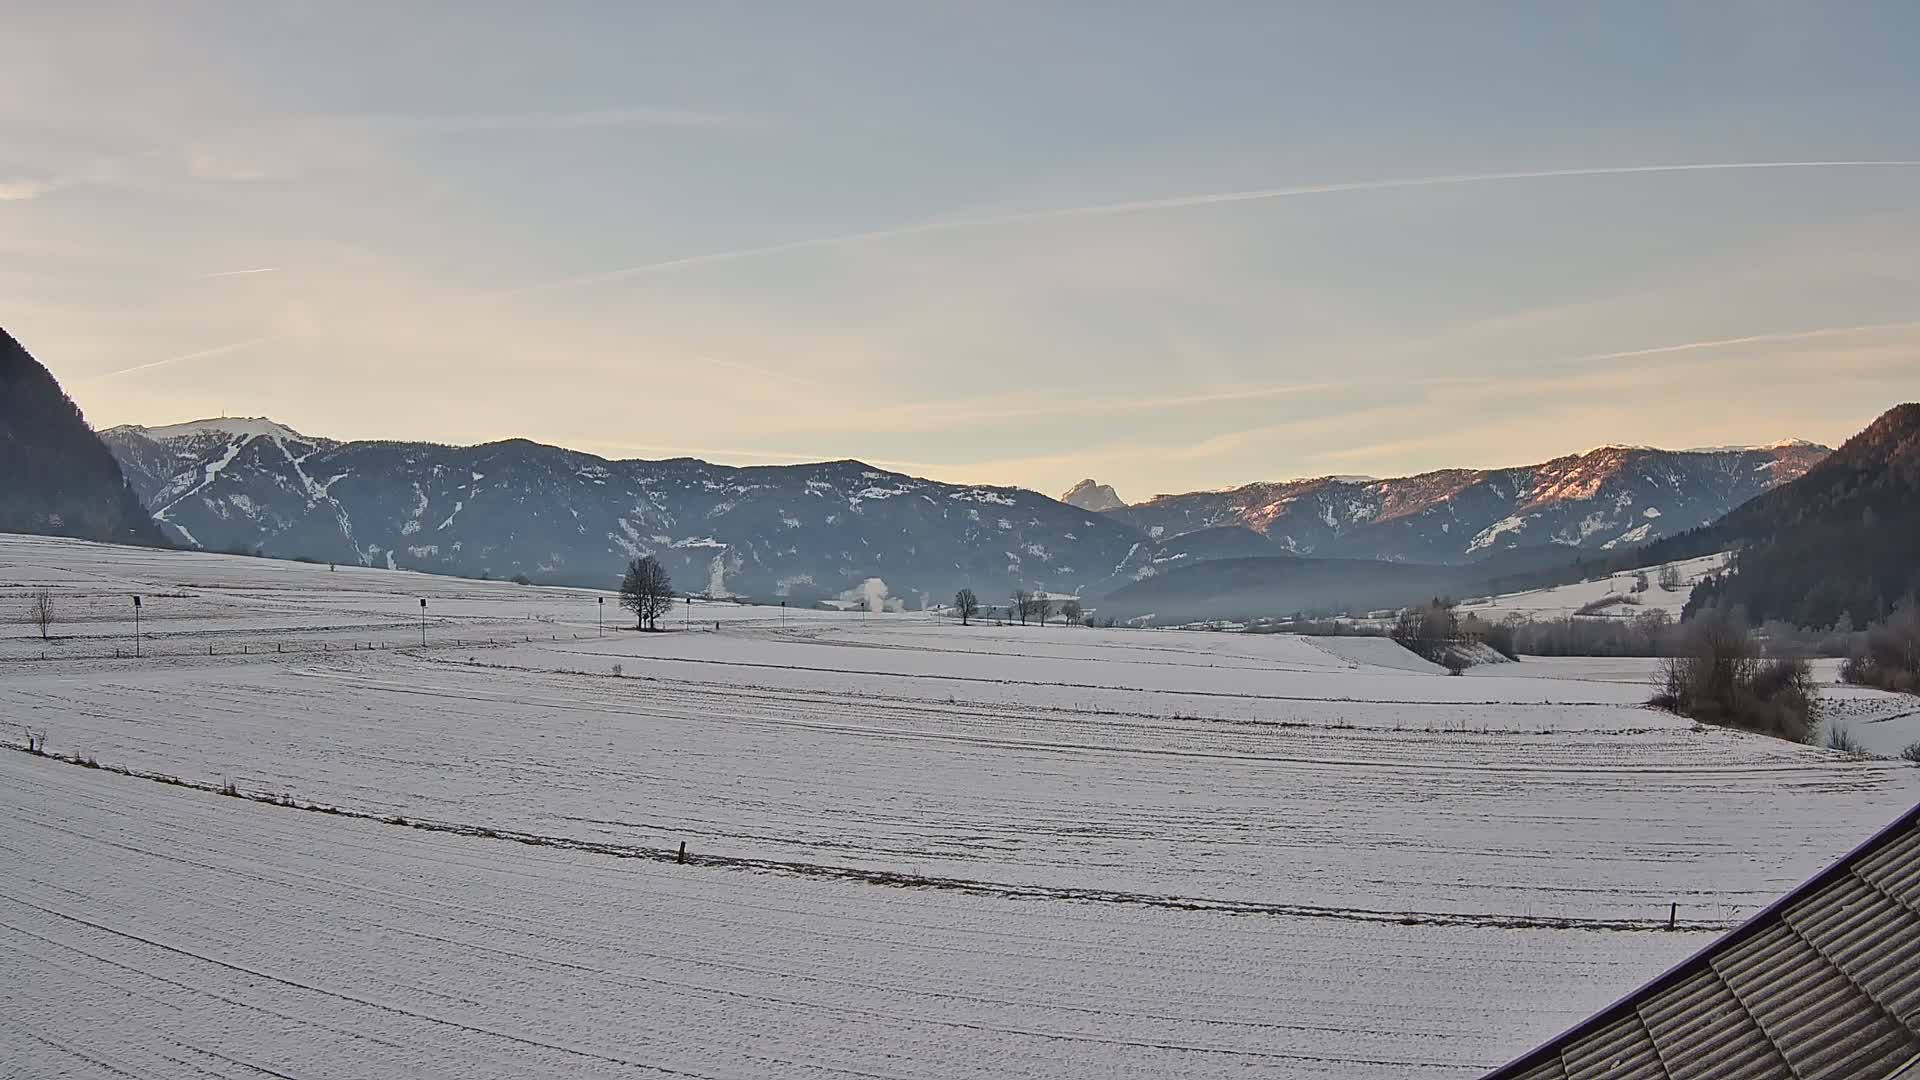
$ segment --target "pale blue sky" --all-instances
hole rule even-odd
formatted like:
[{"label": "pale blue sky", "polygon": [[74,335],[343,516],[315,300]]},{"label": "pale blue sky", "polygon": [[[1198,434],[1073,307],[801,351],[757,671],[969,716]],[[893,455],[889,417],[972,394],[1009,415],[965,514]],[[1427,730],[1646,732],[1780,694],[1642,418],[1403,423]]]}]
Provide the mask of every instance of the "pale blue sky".
[{"label": "pale blue sky", "polygon": [[315,434],[466,442],[521,435],[614,456],[694,455],[735,463],[853,456],[930,476],[1058,489],[1092,474],[1130,496],[1298,476],[1522,463],[1609,442],[1687,445],[1843,438],[1892,403],[1920,395],[1920,166],[1873,164],[1623,172],[1642,165],[1920,161],[1920,10],[1909,4],[962,4],[0,3],[0,321],[51,367],[98,425],[262,413]]}]

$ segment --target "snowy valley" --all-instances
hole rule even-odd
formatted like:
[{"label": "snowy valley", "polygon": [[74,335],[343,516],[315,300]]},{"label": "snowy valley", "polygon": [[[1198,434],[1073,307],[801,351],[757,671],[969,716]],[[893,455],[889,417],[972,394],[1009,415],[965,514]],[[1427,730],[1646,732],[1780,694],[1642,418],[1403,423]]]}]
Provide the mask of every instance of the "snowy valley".
[{"label": "snowy valley", "polygon": [[[607,593],[8,535],[0,538],[0,605],[47,590],[57,615],[49,642],[15,624],[0,644],[12,748],[0,754],[9,872],[0,888],[0,984],[34,989],[0,1010],[0,1058],[35,1075],[542,1076],[1133,1076],[1472,1077],[1569,1024],[1705,944],[1920,798],[1920,769],[1690,723],[1644,708],[1650,661],[1531,661],[1452,679],[1385,640],[959,624],[930,614],[849,613],[714,603],[672,613],[673,633],[634,634]],[[1847,690],[1855,715],[1901,727],[1900,696]],[[145,597],[135,660],[132,594]]]}]

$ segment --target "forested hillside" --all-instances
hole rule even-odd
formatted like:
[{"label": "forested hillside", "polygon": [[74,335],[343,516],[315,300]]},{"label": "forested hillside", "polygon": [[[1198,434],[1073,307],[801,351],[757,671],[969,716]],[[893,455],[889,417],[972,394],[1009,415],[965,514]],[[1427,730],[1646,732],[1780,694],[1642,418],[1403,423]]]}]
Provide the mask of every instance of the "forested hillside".
[{"label": "forested hillside", "polygon": [[125,480],[115,458],[87,424],[78,408],[64,393],[53,376],[9,334],[0,329],[0,532],[35,533],[144,544],[163,544],[159,531]]},{"label": "forested hillside", "polygon": [[1700,537],[1688,538],[1693,546],[1739,545],[1739,553],[1730,573],[1695,590],[1689,611],[1708,606],[1741,606],[1755,621],[1778,619],[1818,627],[1883,619],[1898,605],[1920,593],[1920,404],[1908,402],[1889,411],[1803,477],[1744,504]]}]

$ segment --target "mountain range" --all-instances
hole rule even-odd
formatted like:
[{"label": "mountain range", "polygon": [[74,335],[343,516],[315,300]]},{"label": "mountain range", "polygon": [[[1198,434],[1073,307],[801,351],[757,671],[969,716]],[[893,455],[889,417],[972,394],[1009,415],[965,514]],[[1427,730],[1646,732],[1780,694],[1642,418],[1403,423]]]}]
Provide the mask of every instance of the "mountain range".
[{"label": "mountain range", "polygon": [[[1328,477],[1248,485],[1228,490],[1157,496],[1143,503],[1104,508],[1106,512],[1157,540],[1204,528],[1238,525],[1263,535],[1285,554],[1447,564],[1470,562],[1502,550],[1550,546],[1607,550],[1634,546],[1709,524],[1759,494],[1800,477],[1832,451],[1797,440],[1764,447],[1677,451],[1611,446],[1538,464],[1490,470],[1443,470],[1402,478]],[[1112,492],[1088,480],[1068,493],[1069,499],[1094,491]]]},{"label": "mountain range", "polygon": [[0,468],[0,528],[481,576],[517,577],[562,584],[607,585],[631,556],[654,554],[685,591],[806,601],[869,594],[877,577],[899,598],[924,604],[970,586],[988,602],[1020,587],[1099,598],[1194,565],[1239,560],[1235,581],[1258,575],[1258,562],[1356,560],[1350,578],[1372,563],[1467,567],[1479,581],[1514,572],[1551,573],[1583,557],[1613,559],[1666,536],[1699,545],[1701,529],[1768,491],[1802,490],[1816,476],[1845,490],[1801,500],[1818,511],[1904,521],[1902,495],[1873,464],[1909,442],[1898,409],[1867,448],[1836,455],[1809,443],[1687,451],[1612,446],[1535,465],[1493,470],[1447,470],[1398,479],[1330,477],[1163,496],[1130,506],[1109,486],[1085,480],[1059,501],[1015,487],[939,483],[848,461],[736,468],[694,460],[620,461],[517,439],[464,447],[421,442],[343,441],[307,435],[265,418],[213,419],[161,427],[122,426],[95,435],[49,373],[13,339],[0,334]]},{"label": "mountain range", "polygon": [[1535,587],[1717,551],[1735,551],[1729,572],[1696,588],[1690,606],[1737,605],[1753,617],[1822,626],[1878,620],[1920,592],[1920,404],[1898,405],[1836,451],[1805,442],[1678,451],[1615,445],[1534,465],[1488,470],[1444,470],[1396,479],[1333,476],[1124,501],[1112,487],[1087,478],[1056,500],[1015,487],[937,483],[851,461],[735,468],[695,460],[617,461],[519,439],[469,446],[387,441],[345,442],[306,435],[266,418],[210,419],[162,427],[122,426],[95,434],[48,370],[0,330],[0,530],[564,583],[609,586],[629,557],[655,555],[685,592],[802,600],[875,598],[877,578],[898,601],[925,606],[969,586],[988,604],[1021,587],[1104,599],[1112,611],[1190,611],[1194,617],[1401,604],[1415,592]]},{"label": "mountain range", "polygon": [[519,439],[466,447],[404,442],[343,442],[311,437],[264,419],[218,419],[157,428],[117,427],[102,433],[163,529],[181,544],[472,576],[524,576],[543,582],[607,585],[630,557],[651,553],[665,564],[678,588],[710,594],[815,600],[833,597],[879,577],[899,596],[944,598],[965,584],[997,598],[1001,586],[1035,583],[1063,591],[1094,589],[1134,564],[1145,565],[1148,546],[1126,525],[1018,488],[940,484],[845,461],[790,466],[728,467],[694,460],[616,461]]},{"label": "mountain range", "polygon": [[1215,559],[1300,555],[1440,564],[1474,563],[1514,551],[1563,552],[1631,545],[1710,522],[1752,496],[1799,475],[1826,452],[1809,444],[1694,452],[1607,448],[1534,466],[1492,471],[1446,471],[1398,480],[1330,478],[1170,496],[1128,506],[1109,488],[1089,481],[1060,502],[1019,488],[938,483],[847,461],[739,468],[692,460],[616,461],[519,439],[464,448],[412,442],[342,442],[303,434],[269,420],[228,418],[151,428],[125,425],[101,434],[168,537],[189,546],[561,583],[604,584],[628,556],[656,554],[680,586],[713,594],[815,600],[847,593],[878,577],[900,596],[940,598],[965,585],[990,598],[1022,586],[1095,597],[1185,565]]}]

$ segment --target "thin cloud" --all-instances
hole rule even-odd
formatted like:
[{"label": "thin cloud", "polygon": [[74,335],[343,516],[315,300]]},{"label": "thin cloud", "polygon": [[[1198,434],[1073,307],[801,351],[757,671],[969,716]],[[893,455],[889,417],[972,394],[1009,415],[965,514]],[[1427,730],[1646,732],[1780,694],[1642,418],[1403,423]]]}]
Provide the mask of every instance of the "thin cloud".
[{"label": "thin cloud", "polygon": [[55,179],[40,179],[38,180],[21,180],[0,182],[0,202],[24,201],[34,199],[61,189],[65,184]]},{"label": "thin cloud", "polygon": [[92,376],[79,380],[80,384],[90,384],[138,372],[232,353],[271,341],[277,340],[285,335],[270,335],[250,339],[149,362]]},{"label": "thin cloud", "polygon": [[262,267],[256,268],[214,272],[197,275],[201,279],[209,279],[277,272],[281,268],[275,267]]},{"label": "thin cloud", "polygon": [[801,375],[769,369],[740,361],[702,354],[697,358],[701,361],[715,367],[758,378],[811,388],[824,389],[824,384]]},{"label": "thin cloud", "polygon": [[895,410],[915,414],[946,414],[958,410],[982,420],[1006,420],[1162,411],[1190,407],[1302,395],[1346,388],[1357,384],[1351,380],[1257,386],[1212,392],[1117,399],[1064,400],[1035,403],[1006,403],[1006,399],[919,402],[877,407],[882,411]]},{"label": "thin cloud", "polygon": [[[869,422],[881,429],[910,430],[922,423],[925,417],[961,409],[981,422],[1022,420],[1049,417],[1166,412],[1186,408],[1331,392],[1375,385],[1378,375],[1357,378],[1235,388],[1221,391],[1125,398],[1049,401],[1014,400],[1005,398],[908,402],[878,406]],[[1747,345],[1764,345],[1920,329],[1920,321],[1868,323],[1683,342],[1634,349],[1556,357],[1541,363],[1559,367],[1716,350]],[[1453,375],[1396,380],[1403,386],[1429,388],[1475,388],[1532,385],[1532,381],[1507,377]],[[828,419],[817,425],[787,424],[785,430],[811,430],[839,426],[840,421]],[[1263,424],[1244,433],[1266,432],[1274,429]],[[1563,385],[1553,379],[1545,385]]]},{"label": "thin cloud", "polygon": [[682,128],[715,128],[736,126],[742,121],[734,115],[687,109],[644,107],[550,112],[501,113],[411,117],[398,121],[399,126],[435,131],[582,130],[649,127]]},{"label": "thin cloud", "polygon": [[1435,175],[1199,194],[944,220],[735,249],[658,261],[503,291],[502,296],[544,292],[611,282],[642,275],[796,251],[834,247],[965,230],[1090,217],[1099,217],[1310,196],[1550,179],[1726,171],[1920,167],[1920,159],[1679,163]]}]

